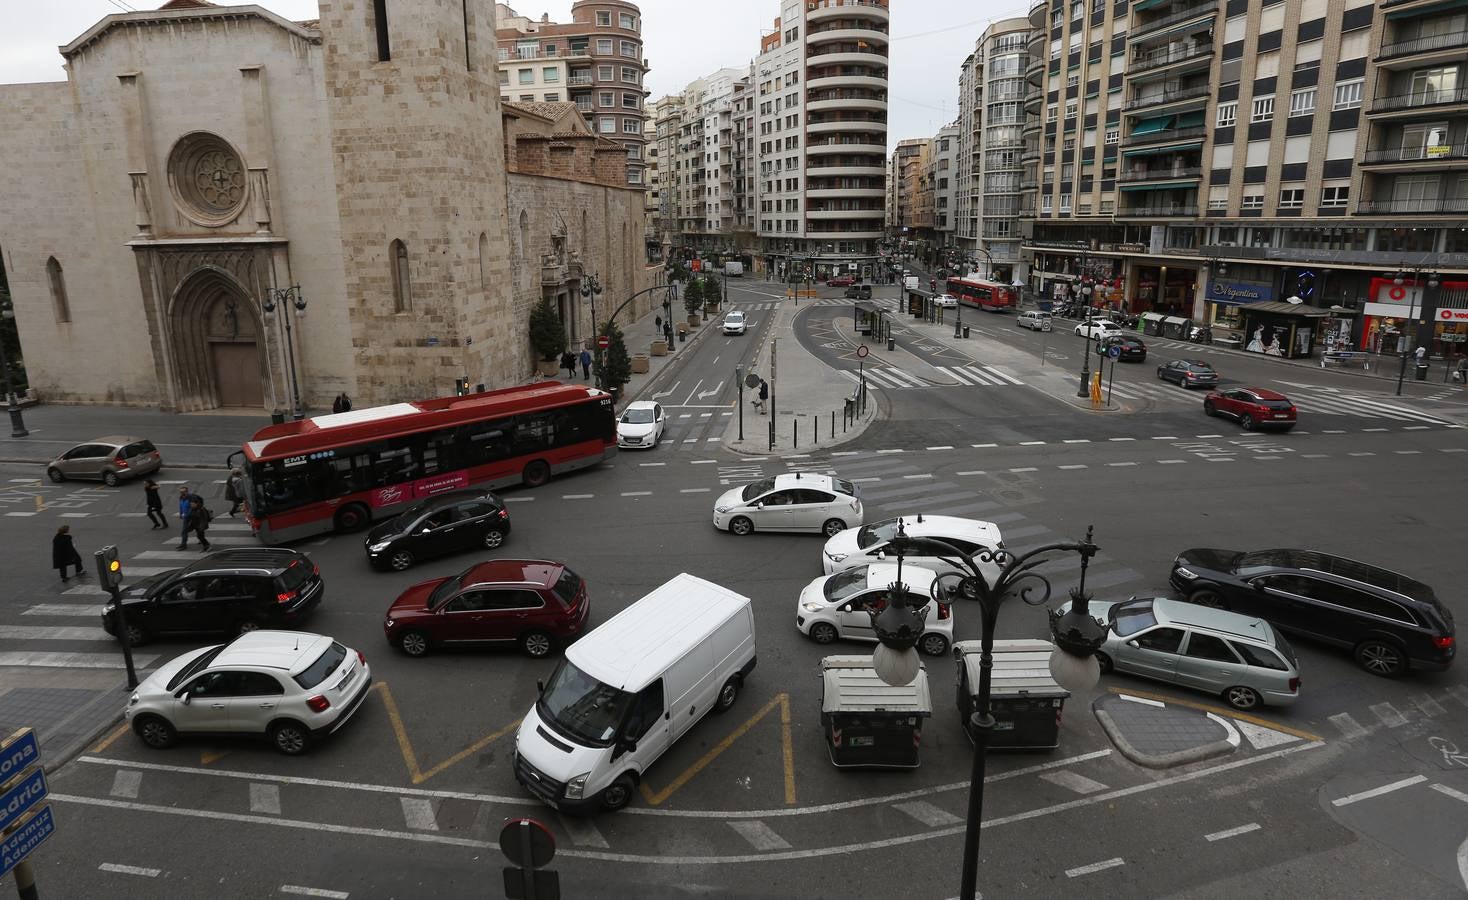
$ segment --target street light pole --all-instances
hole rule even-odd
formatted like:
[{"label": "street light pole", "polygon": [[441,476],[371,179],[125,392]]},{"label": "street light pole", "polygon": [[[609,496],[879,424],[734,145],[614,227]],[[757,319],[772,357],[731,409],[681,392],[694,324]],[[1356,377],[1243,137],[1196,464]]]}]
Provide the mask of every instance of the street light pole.
[{"label": "street light pole", "polygon": [[580,292],[583,297],[590,299],[590,309],[592,321],[592,350],[597,376],[597,387],[602,389],[602,379],[601,350],[597,338],[599,333],[596,312],[596,297],[602,293],[602,288],[599,278],[599,273],[595,273],[582,280]]},{"label": "street light pole", "polygon": [[1089,361],[1092,339],[1090,328],[1092,317],[1092,310],[1090,300],[1091,288],[1087,280],[1089,276],[1083,272],[1081,285],[1079,291],[1085,306],[1084,332],[1085,344],[1083,363],[1077,397],[1086,397],[1090,395],[1090,388],[1091,374],[1089,368]]},{"label": "street light pole", "polygon": [[297,317],[304,317],[307,303],[298,284],[283,288],[268,287],[262,302],[262,310],[267,318],[273,318],[278,306],[282,312],[281,318],[285,329],[285,338],[293,404],[292,417],[298,420],[304,418],[304,410],[301,402],[298,377],[294,357],[290,310],[287,305],[293,307]]},{"label": "street light pole", "polygon": [[[3,338],[0,338],[0,372],[3,372],[3,385],[6,397],[7,410],[12,426],[12,437],[26,437],[29,433],[24,424],[22,411],[15,397],[8,358],[5,351]],[[14,321],[13,303],[7,295],[3,300],[3,308],[0,308],[0,315],[7,321]]]}]

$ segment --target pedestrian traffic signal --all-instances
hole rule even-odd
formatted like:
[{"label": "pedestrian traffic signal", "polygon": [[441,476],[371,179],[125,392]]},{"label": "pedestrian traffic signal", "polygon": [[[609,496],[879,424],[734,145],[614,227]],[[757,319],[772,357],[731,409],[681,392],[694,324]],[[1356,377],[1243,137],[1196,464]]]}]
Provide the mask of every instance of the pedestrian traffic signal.
[{"label": "pedestrian traffic signal", "polygon": [[123,575],[122,568],[117,547],[112,544],[94,552],[100,586],[109,590],[120,588]]}]

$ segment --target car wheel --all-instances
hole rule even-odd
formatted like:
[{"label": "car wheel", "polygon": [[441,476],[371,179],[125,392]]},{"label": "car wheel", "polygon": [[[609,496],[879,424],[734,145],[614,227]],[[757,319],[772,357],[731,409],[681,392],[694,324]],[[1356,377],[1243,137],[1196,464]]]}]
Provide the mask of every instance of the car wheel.
[{"label": "car wheel", "polygon": [[147,715],[136,718],[133,724],[134,731],[145,744],[153,749],[159,750],[166,749],[175,743],[177,736],[176,730],[168,721],[158,716]]},{"label": "car wheel", "polygon": [[833,518],[825,522],[822,528],[823,534],[828,537],[832,537],[848,528],[845,522],[841,520]]},{"label": "car wheel", "polygon": [[836,628],[828,623],[814,623],[810,630],[809,634],[812,640],[819,644],[829,644],[834,642],[838,637],[838,633]]},{"label": "car wheel", "polygon": [[361,504],[353,503],[345,506],[338,511],[335,516],[335,529],[339,532],[346,533],[358,531],[370,522],[370,513]]},{"label": "car wheel", "polygon": [[398,550],[393,552],[389,558],[389,565],[395,571],[403,571],[413,566],[414,560],[413,554],[409,551],[405,550]]},{"label": "car wheel", "polygon": [[399,636],[398,643],[401,650],[410,657],[421,657],[427,654],[429,647],[429,641],[424,633],[416,631],[408,631]]},{"label": "car wheel", "polygon": [[739,678],[735,676],[728,679],[721,688],[718,694],[714,708],[714,712],[724,712],[733,706],[739,693],[740,687]]},{"label": "car wheel", "polygon": [[549,634],[542,631],[531,631],[522,636],[521,641],[522,648],[527,655],[536,659],[545,658],[553,648],[553,641]]},{"label": "car wheel", "polygon": [[636,784],[630,775],[624,774],[601,792],[601,807],[608,812],[613,812],[619,810],[628,805],[634,794]]},{"label": "car wheel", "polygon": [[250,619],[240,621],[237,627],[237,633],[241,635],[260,630],[261,624],[257,621]]},{"label": "car wheel", "polygon": [[483,546],[488,550],[496,550],[503,545],[505,538],[505,533],[500,529],[492,529],[487,530],[482,539]]},{"label": "car wheel", "polygon": [[1214,406],[1211,402],[1205,401],[1204,406],[1204,411],[1207,416],[1212,417],[1216,416],[1217,412]]},{"label": "car wheel", "polygon": [[543,461],[537,459],[526,465],[522,473],[522,480],[524,485],[531,488],[542,486],[550,480],[551,474],[549,466]]},{"label": "car wheel", "polygon": [[112,471],[106,471],[103,475],[102,481],[108,486],[115,487],[119,484],[119,479],[116,473]]},{"label": "car wheel", "polygon": [[129,645],[135,647],[145,644],[149,638],[149,634],[143,626],[129,623],[127,627],[127,634]]},{"label": "car wheel", "polygon": [[1251,688],[1243,686],[1235,686],[1227,689],[1222,693],[1223,699],[1234,709],[1248,711],[1256,708],[1262,703],[1262,699],[1258,692]]},{"label": "car wheel", "polygon": [[1107,674],[1113,671],[1114,667],[1113,661],[1107,654],[1098,651],[1094,654],[1098,663],[1099,669],[1102,674]]},{"label": "car wheel", "polygon": [[60,470],[53,468],[48,468],[47,473],[49,479],[54,483],[63,483],[66,479]]},{"label": "car wheel", "polygon": [[1380,640],[1366,640],[1355,648],[1354,654],[1357,664],[1368,672],[1382,677],[1393,678],[1402,674],[1406,669],[1406,659],[1400,648],[1392,643]]},{"label": "car wheel", "polygon": [[926,634],[919,641],[919,648],[922,653],[929,656],[940,657],[946,653],[948,648],[948,640],[941,634]]},{"label": "car wheel", "polygon": [[1239,423],[1243,431],[1253,431],[1255,423],[1251,415],[1246,414],[1241,416]]},{"label": "car wheel", "polygon": [[300,755],[307,749],[310,739],[309,733],[305,727],[299,723],[293,722],[282,722],[276,724],[271,728],[270,735],[271,741],[277,751],[285,755]]},{"label": "car wheel", "polygon": [[1199,588],[1190,592],[1187,597],[1188,602],[1201,606],[1218,609],[1224,609],[1225,605],[1221,596],[1216,590],[1209,588]]},{"label": "car wheel", "polygon": [[751,520],[743,516],[738,516],[731,520],[728,527],[729,532],[736,535],[747,535],[753,532],[754,528]]}]

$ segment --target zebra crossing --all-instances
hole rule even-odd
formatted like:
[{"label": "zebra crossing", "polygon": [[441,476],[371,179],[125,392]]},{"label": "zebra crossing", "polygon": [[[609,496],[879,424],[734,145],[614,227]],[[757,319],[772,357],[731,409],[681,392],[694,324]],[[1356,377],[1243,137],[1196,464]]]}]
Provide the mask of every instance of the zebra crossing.
[{"label": "zebra crossing", "polygon": [[[869,387],[884,388],[889,390],[952,387],[954,382],[961,386],[980,386],[997,387],[1023,385],[1024,382],[994,367],[975,363],[970,365],[938,366],[933,367],[939,377],[945,377],[951,381],[932,380],[900,368],[891,366],[875,366],[867,367],[862,371]],[[856,370],[839,370],[843,376],[853,383],[860,383],[861,377]]]},{"label": "zebra crossing", "polygon": [[[1378,420],[1389,420],[1429,426],[1454,426],[1453,422],[1404,405],[1361,396],[1294,388],[1287,394],[1300,413],[1351,417]],[[1109,385],[1103,383],[1103,391],[1110,390],[1114,396],[1128,400],[1169,404],[1196,409],[1201,406],[1203,392],[1176,387],[1165,383],[1117,382]]]},{"label": "zebra crossing", "polygon": [[[730,302],[733,307],[746,312],[751,311],[774,310],[789,302],[788,300],[754,301],[755,302],[734,300]],[[857,301],[841,298],[824,298],[816,300],[803,299],[799,302],[801,306],[836,307],[836,306],[849,307]],[[882,303],[882,300],[868,302]]]}]

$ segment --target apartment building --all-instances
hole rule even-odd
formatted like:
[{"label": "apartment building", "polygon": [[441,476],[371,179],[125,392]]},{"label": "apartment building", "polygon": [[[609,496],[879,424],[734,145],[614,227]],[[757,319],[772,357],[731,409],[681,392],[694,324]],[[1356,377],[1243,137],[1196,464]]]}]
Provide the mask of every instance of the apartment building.
[{"label": "apartment building", "polygon": [[659,179],[657,229],[661,243],[668,246],[681,246],[678,224],[678,201],[674,165],[678,153],[678,140],[683,104],[683,96],[679,94],[661,97],[653,105],[653,118],[659,164]]},{"label": "apartment building", "polygon": [[660,219],[660,190],[661,186],[659,150],[656,133],[656,124],[654,116],[649,116],[644,122],[643,130],[645,166],[644,183],[644,240],[651,252],[653,248],[658,248],[658,255],[661,255],[662,234]]},{"label": "apartment building", "polygon": [[961,63],[958,83],[959,113],[956,124],[958,128],[954,199],[954,242],[963,259],[972,259],[976,254],[979,233],[976,200],[974,182],[979,170],[979,134],[982,124],[982,93],[981,82],[983,37],[975,43],[975,50]]},{"label": "apartment building", "polygon": [[888,217],[894,237],[909,240],[926,240],[931,236],[932,222],[932,198],[930,190],[925,197],[923,187],[924,176],[931,169],[932,141],[928,138],[910,138],[899,141],[891,155],[888,167],[888,201],[890,208]]},{"label": "apartment building", "polygon": [[763,36],[754,66],[754,129],[757,232],[764,264],[782,272],[793,258],[817,276],[840,269],[869,273],[877,257],[877,244],[883,237],[887,109],[887,54],[889,15],[886,0],[785,0],[772,30]]},{"label": "apartment building", "polygon": [[936,246],[946,248],[955,247],[956,179],[959,145],[959,125],[955,122],[945,126],[936,133],[931,143],[931,169],[928,174],[931,184],[933,207],[933,231]]},{"label": "apartment building", "polygon": [[638,6],[624,0],[577,0],[572,4],[571,23],[553,23],[546,14],[537,20],[519,14],[506,4],[496,4],[496,32],[501,100],[522,102],[567,100],[574,102],[599,136],[619,141],[627,150],[627,183],[642,186],[646,177],[644,125],[645,77],[650,65],[643,55],[642,20]]},{"label": "apartment building", "polygon": [[675,245],[700,250],[734,250],[741,224],[747,231],[749,202],[745,195],[749,185],[747,160],[751,86],[749,66],[724,68],[690,82],[675,100],[665,98],[658,103],[657,127],[665,187],[673,193]]},{"label": "apartment building", "polygon": [[1459,6],[1426,0],[1142,0],[1128,4],[1042,0],[1031,6],[1025,158],[1034,186],[1025,254],[1034,262],[1028,282],[1044,295],[1064,297],[1083,274],[1099,286],[1097,301],[1134,311],[1160,311],[1211,323],[1247,347],[1288,355],[1306,354],[1325,340],[1388,353],[1410,348],[1425,307],[1435,310],[1432,353],[1461,348],[1468,325],[1468,155],[1467,18]]}]

